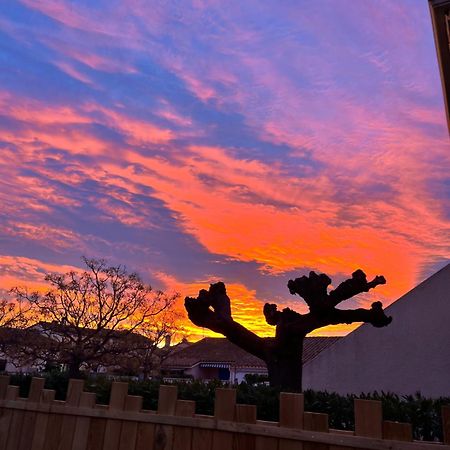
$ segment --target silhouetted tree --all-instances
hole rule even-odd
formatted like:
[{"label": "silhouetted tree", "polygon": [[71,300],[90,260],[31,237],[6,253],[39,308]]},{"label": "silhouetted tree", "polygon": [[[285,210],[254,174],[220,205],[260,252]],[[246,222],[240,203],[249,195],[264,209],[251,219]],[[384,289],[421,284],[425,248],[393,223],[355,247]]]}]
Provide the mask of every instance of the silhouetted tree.
[{"label": "silhouetted tree", "polygon": [[220,282],[211,285],[209,290],[200,290],[197,298],[186,297],[185,306],[191,321],[196,325],[224,335],[232,342],[250,353],[264,360],[267,365],[270,384],[286,390],[300,391],[302,384],[302,362],[303,340],[307,334],[320,327],[344,323],[363,322],[369,323],[376,327],[385,327],[391,322],[392,318],[385,315],[381,302],[373,302],[370,309],[359,308],[352,310],[343,310],[336,308],[339,303],[386,282],[383,276],[377,276],[369,283],[362,269],[352,273],[352,278],[343,282],[334,290],[327,292],[332,280],[325,274],[310,273],[308,277],[304,276],[288,282],[288,287],[291,294],[301,296],[309,307],[309,314],[299,314],[288,307],[278,312],[277,305],[265,303],[263,311],[267,323],[276,327],[275,338],[261,338],[234,320],[231,314],[230,302],[224,283]]},{"label": "silhouetted tree", "polygon": [[34,346],[31,339],[25,339],[26,344],[17,349],[16,354],[23,353],[28,357],[32,354],[39,360],[52,360],[67,367],[71,377],[78,377],[82,366],[88,367],[111,364],[119,360],[137,343],[141,343],[144,337],[138,334],[139,330],[153,327],[159,315],[172,307],[178,295],[167,295],[160,291],[153,291],[151,286],[142,282],[137,273],[130,273],[122,266],[108,266],[104,260],[90,259],[83,258],[88,270],[81,272],[71,272],[64,274],[47,274],[45,279],[52,287],[43,294],[36,292],[29,293],[27,289],[17,288],[13,290],[18,300],[28,302],[34,309],[40,321],[28,329],[47,338],[44,345]]}]

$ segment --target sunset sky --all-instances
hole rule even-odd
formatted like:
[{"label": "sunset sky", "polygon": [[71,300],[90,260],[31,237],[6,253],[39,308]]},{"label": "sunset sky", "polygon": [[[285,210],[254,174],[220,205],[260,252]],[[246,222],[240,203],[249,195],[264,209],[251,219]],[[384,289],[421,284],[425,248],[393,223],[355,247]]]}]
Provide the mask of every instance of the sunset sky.
[{"label": "sunset sky", "polygon": [[[0,286],[4,291],[16,285],[40,286],[47,271],[65,271],[82,266],[81,256],[106,258],[112,264],[125,264],[157,288],[190,296],[213,281],[224,280],[232,298],[235,318],[263,336],[274,332],[262,319],[262,304],[268,301],[306,311],[305,305],[288,294],[286,281],[314,270],[327,273],[336,285],[360,266],[370,276],[385,274],[388,284],[341,306],[368,305],[375,298],[390,303],[448,262],[450,227],[450,145],[428,6],[425,0],[242,1],[56,0],[2,0],[0,19]],[[185,322],[186,332],[193,338],[210,334]],[[345,333],[350,327],[338,327],[321,333]]]}]

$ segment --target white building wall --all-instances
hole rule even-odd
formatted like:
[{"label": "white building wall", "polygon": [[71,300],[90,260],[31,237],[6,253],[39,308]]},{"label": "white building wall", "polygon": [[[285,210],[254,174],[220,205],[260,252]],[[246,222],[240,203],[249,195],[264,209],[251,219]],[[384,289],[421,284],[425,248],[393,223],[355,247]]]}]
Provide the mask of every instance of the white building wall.
[{"label": "white building wall", "polygon": [[393,316],[393,322],[386,328],[375,328],[369,324],[365,324],[331,346],[305,365],[303,371],[303,388],[309,389],[333,391],[343,394],[376,391],[394,392],[400,394],[412,394],[418,391],[427,396],[450,396],[450,264],[395,302],[386,309],[386,314]]}]

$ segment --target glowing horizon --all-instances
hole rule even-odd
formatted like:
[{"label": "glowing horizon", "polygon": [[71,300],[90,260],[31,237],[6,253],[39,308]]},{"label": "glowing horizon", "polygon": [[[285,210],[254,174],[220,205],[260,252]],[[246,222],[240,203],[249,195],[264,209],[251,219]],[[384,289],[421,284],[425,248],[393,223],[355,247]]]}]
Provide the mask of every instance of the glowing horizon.
[{"label": "glowing horizon", "polygon": [[[128,0],[120,3],[59,0],[10,0],[0,14],[0,82],[0,197],[2,206],[0,224],[0,293],[15,285],[42,286],[44,273],[82,267],[81,256],[106,258],[111,264],[124,264],[155,287],[191,296],[219,279],[227,283],[236,319],[260,335],[273,335],[274,329],[263,322],[262,305],[267,301],[306,312],[304,302],[289,295],[286,282],[312,270],[327,273],[336,285],[360,267],[371,277],[383,273],[389,282],[372,293],[345,302],[342,307],[367,306],[374,298],[383,300],[385,307],[449,261],[450,146],[427,2],[390,1],[290,2],[274,5],[270,3],[195,1],[188,5]],[[193,338],[214,335],[207,330],[198,330],[184,318],[183,327]],[[340,326],[317,331],[341,335],[355,327]]]}]

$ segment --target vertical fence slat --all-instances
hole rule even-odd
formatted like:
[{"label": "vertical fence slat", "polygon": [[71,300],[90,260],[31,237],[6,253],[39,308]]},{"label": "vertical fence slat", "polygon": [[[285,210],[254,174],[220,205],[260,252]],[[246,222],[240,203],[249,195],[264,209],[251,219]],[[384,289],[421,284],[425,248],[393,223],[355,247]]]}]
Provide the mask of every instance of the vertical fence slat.
[{"label": "vertical fence slat", "polygon": [[[157,413],[161,415],[174,415],[176,410],[177,396],[177,386],[161,385],[159,389],[158,406]],[[157,425],[155,432],[154,450],[172,450],[173,446],[173,426],[165,426]]]},{"label": "vertical fence slat", "polygon": [[[59,443],[58,450],[66,450],[71,448],[74,436],[75,429],[76,423],[76,417],[70,416],[65,416],[62,421],[61,430],[61,438]],[[66,398],[65,406],[77,407],[79,403],[84,387],[84,380],[69,379],[69,383]]]},{"label": "vertical fence slat", "polygon": [[[31,449],[32,450],[45,450],[45,441],[46,435],[50,414],[46,412],[38,412],[36,418]],[[54,401],[55,391],[46,389],[43,389],[41,394],[40,403],[44,405],[49,405]]]},{"label": "vertical fence slat", "polygon": [[[106,423],[106,419],[98,418],[91,418],[89,426],[88,438],[86,448],[86,450],[98,450],[103,448],[104,439],[105,435]],[[104,405],[98,405],[94,405],[94,409],[105,409],[108,408]]]},{"label": "vertical fence slat", "polygon": [[[55,414],[51,413],[49,417],[47,425],[46,437],[45,442],[45,450],[58,450],[59,445],[61,437],[61,430],[64,416],[60,414]],[[64,405],[64,402],[56,400],[52,400],[52,404],[61,406]]]},{"label": "vertical fence slat", "polygon": [[[252,405],[248,405],[237,404],[235,407],[235,421],[239,423],[244,423],[255,424],[257,411],[256,410],[256,406]],[[234,450],[255,450],[255,435],[236,433],[234,441]]]},{"label": "vertical fence slat", "polygon": [[[233,421],[235,412],[236,400],[236,390],[227,388],[217,388],[215,392],[214,413],[215,419],[220,420]],[[213,448],[216,450],[227,450],[233,447],[233,434],[228,432],[220,431],[213,431]]]},{"label": "vertical fence slat", "polygon": [[[269,437],[262,434],[257,436],[256,435],[255,444],[255,450],[278,450],[278,439],[274,437]],[[278,422],[268,422],[266,423],[262,421],[260,421],[260,423],[265,425],[266,426],[278,426]]]},{"label": "vertical fence slat", "polygon": [[[212,450],[212,449],[216,450],[217,447],[213,445],[213,431],[209,430],[194,428],[192,435],[192,450]],[[212,416],[210,420],[213,420]],[[231,448],[233,447],[228,447]]]},{"label": "vertical fence slat", "polygon": [[[121,421],[108,419],[106,423],[104,435],[103,450],[118,450],[121,430]],[[128,383],[124,382],[112,382],[109,406],[109,410],[123,410],[125,406],[125,402],[128,394]]]},{"label": "vertical fence slat", "polygon": [[359,436],[375,438],[382,438],[382,405],[380,401],[372,400],[354,399],[355,423],[355,435]]},{"label": "vertical fence slat", "polygon": [[[7,444],[11,423],[13,416],[14,411],[10,409],[3,409],[0,420],[0,450],[4,450],[7,448]],[[3,377],[2,381],[3,385],[3,394],[4,398],[8,400],[12,400],[17,399],[19,392],[19,388],[16,386],[5,385],[7,379],[9,382],[9,377]]]},{"label": "vertical fence slat", "polygon": [[[303,427],[304,405],[304,398],[303,394],[293,393],[282,393],[280,395],[280,408],[279,425],[280,427],[302,429]],[[302,442],[283,439],[280,439],[279,444],[279,450],[302,450]]]},{"label": "vertical fence slat", "polygon": [[[175,450],[191,450],[192,436],[192,429],[188,427],[176,427],[174,431],[173,448]],[[195,402],[187,400],[177,400],[175,414],[178,416],[189,417],[193,417],[195,413]]]},{"label": "vertical fence slat", "polygon": [[[316,413],[308,412],[304,412],[304,429],[306,430],[322,432],[329,433],[329,419],[327,414]],[[328,450],[329,446],[325,444],[320,443],[305,442],[303,445],[304,450]]]},{"label": "vertical fence slat", "polygon": [[[120,436],[119,450],[134,450],[136,445],[137,431],[138,422],[132,421],[124,421],[122,424]],[[143,398],[140,396],[135,396],[127,395],[125,402],[125,411],[134,412],[139,412],[142,408]]]},{"label": "vertical fence slat", "polygon": [[0,375],[0,399],[4,399],[6,395],[7,388],[9,384],[10,378],[8,375]]},{"label": "vertical fence slat", "polygon": [[442,406],[441,410],[442,420],[443,436],[443,440],[444,444],[450,444],[450,405],[444,405],[446,406]]},{"label": "vertical fence slat", "polygon": [[[22,425],[22,430],[20,439],[19,450],[29,450],[31,446],[33,438],[35,425],[37,414],[36,412],[29,411],[25,412]],[[27,402],[36,403],[40,401],[44,387],[45,379],[41,378],[33,377],[31,383]]]},{"label": "vertical fence slat", "polygon": [[[137,437],[135,450],[153,450],[154,446],[155,436],[155,425],[152,423],[145,423],[143,422],[138,424],[137,433]],[[153,411],[149,412],[144,411],[143,414],[150,414],[154,413]]]},{"label": "vertical fence slat", "polygon": [[[7,430],[8,436],[6,448],[8,450],[17,450],[19,446],[21,437],[21,431],[23,427],[23,423],[25,416],[25,411],[21,410],[13,410],[8,431]],[[19,399],[16,397],[17,401],[25,402],[25,399]],[[13,394],[16,395],[16,393]]]},{"label": "vertical fence slat", "polygon": [[412,428],[411,424],[407,423],[403,423],[392,421],[383,421],[383,439],[402,441],[412,441]]},{"label": "vertical fence slat", "polygon": [[7,388],[5,398],[7,400],[17,400],[19,397],[19,387],[17,386],[8,385]]},{"label": "vertical fence slat", "polygon": [[[74,436],[71,449],[74,450],[86,450],[87,446],[89,433],[90,423],[91,419],[88,417],[76,417]],[[96,398],[95,393],[86,392],[82,392],[80,396],[79,405],[80,408],[93,408],[95,404],[95,400]]]}]

